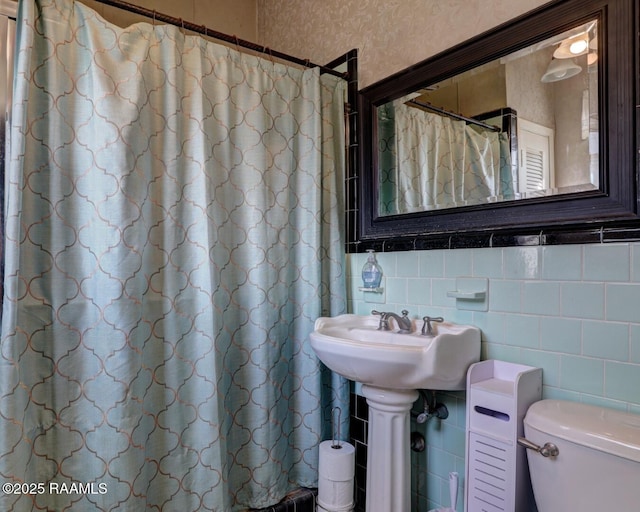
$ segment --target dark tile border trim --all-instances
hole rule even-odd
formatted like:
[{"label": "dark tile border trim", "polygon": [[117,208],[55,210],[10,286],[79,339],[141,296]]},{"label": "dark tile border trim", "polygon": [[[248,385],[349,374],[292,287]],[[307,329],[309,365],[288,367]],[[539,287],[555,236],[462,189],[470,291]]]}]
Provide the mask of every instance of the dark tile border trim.
[{"label": "dark tile border trim", "polygon": [[575,228],[569,228],[543,229],[534,231],[522,230],[446,234],[393,237],[368,241],[364,240],[346,245],[346,253],[357,253],[364,252],[368,249],[373,249],[377,252],[385,252],[474,248],[494,248],[575,244],[624,243],[640,242],[640,228],[636,226],[626,226],[608,227],[595,225]]}]

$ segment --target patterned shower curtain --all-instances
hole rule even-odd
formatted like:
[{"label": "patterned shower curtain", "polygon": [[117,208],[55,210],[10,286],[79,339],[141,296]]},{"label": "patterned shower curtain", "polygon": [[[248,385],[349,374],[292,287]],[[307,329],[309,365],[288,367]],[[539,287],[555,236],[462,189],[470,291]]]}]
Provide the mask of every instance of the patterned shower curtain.
[{"label": "patterned shower curtain", "polygon": [[324,419],[336,404],[347,410],[348,383],[324,372],[306,340],[317,317],[345,312],[341,193],[344,161],[344,83],[340,79],[258,58],[181,32],[178,28],[140,23],[122,29],[108,23],[92,10],[72,0],[20,0],[18,47],[7,182],[6,269],[0,361],[0,476],[5,485],[0,501],[1,511],[232,511],[272,505],[295,487],[317,484],[317,444],[328,435]]},{"label": "patterned shower curtain", "polygon": [[380,211],[384,214],[406,213],[484,203],[513,198],[514,180],[510,159],[509,139],[506,133],[492,131],[457,120],[407,105],[404,99],[379,107],[378,117],[380,137],[379,159],[381,176]]}]

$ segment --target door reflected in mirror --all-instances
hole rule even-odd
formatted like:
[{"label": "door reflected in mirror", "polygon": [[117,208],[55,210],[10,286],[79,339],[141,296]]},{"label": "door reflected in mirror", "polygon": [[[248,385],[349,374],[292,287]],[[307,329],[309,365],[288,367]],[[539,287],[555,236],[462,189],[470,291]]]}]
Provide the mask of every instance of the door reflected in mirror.
[{"label": "door reflected in mirror", "polygon": [[376,107],[377,136],[378,214],[384,216],[579,192],[597,190],[600,185],[598,78],[598,22],[593,20],[546,40],[437,83],[429,84],[410,94]]}]

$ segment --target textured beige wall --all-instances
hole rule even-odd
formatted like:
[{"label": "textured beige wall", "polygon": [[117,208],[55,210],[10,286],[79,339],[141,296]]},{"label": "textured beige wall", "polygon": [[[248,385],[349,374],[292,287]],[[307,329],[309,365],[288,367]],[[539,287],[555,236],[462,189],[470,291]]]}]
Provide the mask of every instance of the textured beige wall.
[{"label": "textured beige wall", "polygon": [[[129,2],[148,9],[154,10],[219,31],[250,41],[257,41],[257,0],[126,0]],[[117,8],[105,5],[93,0],[80,0],[110,21],[122,26],[141,21],[149,21],[147,18],[136,16]]]},{"label": "textured beige wall", "polygon": [[320,63],[328,62],[353,48],[359,48],[359,78],[361,87],[368,85],[523,13],[543,4],[545,0],[298,0],[258,0],[258,30],[262,43],[272,48]]},{"label": "textured beige wall", "polygon": [[[359,85],[363,87],[416,63],[469,38],[543,4],[546,0],[249,0],[127,0],[132,3],[206,26],[302,58],[307,58],[314,62],[325,63],[354,48],[359,50]],[[122,26],[139,21],[147,20],[92,0],[81,0],[109,20]]]}]

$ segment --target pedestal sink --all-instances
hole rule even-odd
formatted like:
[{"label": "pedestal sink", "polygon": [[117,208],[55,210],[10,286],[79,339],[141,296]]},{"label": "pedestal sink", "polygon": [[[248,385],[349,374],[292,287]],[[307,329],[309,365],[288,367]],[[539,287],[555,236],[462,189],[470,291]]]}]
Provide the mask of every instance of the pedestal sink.
[{"label": "pedestal sink", "polygon": [[410,410],[418,395],[417,389],[442,390],[465,390],[467,368],[480,359],[480,332],[476,327],[443,322],[436,325],[432,336],[425,336],[414,324],[411,333],[379,330],[379,318],[372,315],[357,315],[347,314],[331,318],[323,317],[318,319],[310,336],[311,346],[321,361],[333,371],[351,380],[362,383],[362,391],[369,406],[369,417],[366,512],[410,512]]}]

